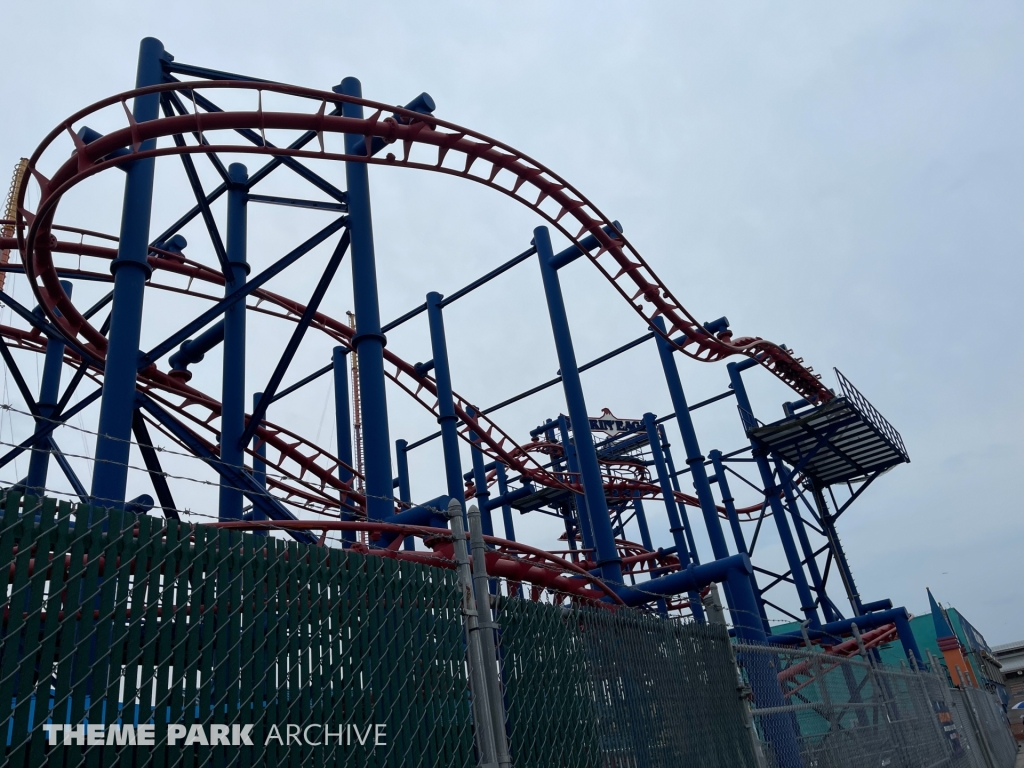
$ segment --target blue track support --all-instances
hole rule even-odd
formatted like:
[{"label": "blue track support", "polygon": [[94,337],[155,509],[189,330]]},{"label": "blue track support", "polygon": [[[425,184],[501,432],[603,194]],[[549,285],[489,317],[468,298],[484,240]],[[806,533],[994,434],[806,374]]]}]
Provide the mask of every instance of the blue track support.
[{"label": "blue track support", "polygon": [[[369,520],[382,520],[393,514],[391,456],[383,356],[386,339],[381,330],[367,164],[358,162],[346,162],[347,200],[349,207],[349,225],[351,234],[353,291],[355,308],[356,332],[351,342],[358,356],[365,474],[366,511]],[[362,98],[361,84],[358,79],[348,76],[333,90],[340,94]],[[345,101],[342,108],[343,116],[363,120],[363,106]],[[353,153],[356,143],[363,143],[363,136],[345,134],[345,153]]]},{"label": "blue track support", "polygon": [[[680,507],[677,503],[674,494],[674,489],[670,481],[661,442],[660,435],[654,414],[646,413],[643,417],[656,474],[662,493],[677,555],[681,566],[685,569],[697,564],[696,559],[691,556],[680,515]],[[688,594],[691,612],[695,620],[702,624],[706,621],[700,596],[696,591]]]},{"label": "blue track support", "polygon": [[[673,355],[673,346],[662,336],[657,334],[656,341],[671,401],[676,414],[676,420],[683,442],[686,459],[706,526],[713,553],[716,559],[722,559],[730,556],[704,463],[705,458],[701,452],[676,364]],[[666,330],[663,319],[659,317],[652,321],[663,334]]]},{"label": "blue track support", "polygon": [[[152,272],[147,261],[155,166],[155,157],[133,161],[127,168],[117,256],[111,265],[114,281],[109,342],[105,364],[91,495],[100,506],[123,509],[126,489],[143,309],[145,283]],[[140,45],[136,88],[157,85],[163,82],[162,62],[166,56],[162,43],[154,38],[144,38]],[[139,124],[159,117],[159,93],[135,97],[132,116]],[[142,142],[140,151],[155,149],[156,140]]]},{"label": "blue track support", "polygon": [[300,346],[303,338],[311,323],[349,246],[350,233],[346,230],[337,244],[331,257],[322,272],[319,281],[294,328],[291,336],[265,388],[264,397],[254,410],[253,414],[254,418],[238,442],[243,445],[251,436],[256,422],[261,421],[270,403],[276,398],[278,390],[290,365]]},{"label": "blue track support", "polygon": [[[489,502],[490,495],[486,478],[484,453],[474,444],[471,448],[472,471],[477,505],[481,515],[481,525],[484,535],[493,536],[493,525]],[[469,437],[474,442],[478,437],[477,433],[471,430]],[[471,410],[469,415],[476,415]]]},{"label": "blue track support", "polygon": [[[438,407],[437,421],[441,430],[447,494],[450,498],[458,500],[462,505],[465,515],[465,489],[463,485],[459,442],[453,396],[450,370],[442,308],[443,295],[435,292],[427,293],[426,299],[434,375],[437,389]],[[464,521],[468,531],[468,521]]]},{"label": "blue track support", "polygon": [[[720,560],[730,557],[729,550],[705,466],[705,458],[701,451],[689,408],[673,354],[673,347],[660,333],[656,339],[663,370],[679,428],[692,481],[704,519],[706,528],[715,558]],[[732,595],[733,583],[727,580],[724,585],[733,623],[736,627],[743,623],[750,625],[756,624],[763,629],[763,608],[755,590],[755,609],[752,615],[743,614],[736,604],[737,599]],[[652,323],[664,334],[666,328],[663,319],[658,316]],[[752,583],[749,588],[755,589]]]},{"label": "blue track support", "polygon": [[511,506],[506,500],[508,495],[507,474],[505,466],[500,462],[496,462],[495,466],[500,497],[502,501],[501,507],[503,520],[504,532],[504,538],[510,541],[515,541],[515,534],[514,523]]},{"label": "blue track support", "polygon": [[836,612],[827,595],[824,584],[800,511],[797,498],[794,492],[793,483],[780,459],[776,457],[775,462],[777,475],[782,481],[782,487],[787,506],[804,556],[814,589],[817,593],[820,606],[826,623],[839,620],[844,618]]},{"label": "blue track support", "polygon": [[[245,302],[238,302],[224,312],[224,322],[220,456],[221,461],[239,469],[244,468],[244,447],[240,442],[246,429],[245,416],[246,314]],[[230,274],[225,284],[225,296],[244,287],[249,270],[247,259],[246,166],[234,162],[229,168],[230,187],[227,198],[227,259]],[[220,487],[219,519],[224,520],[242,519],[243,492],[222,477]]]},{"label": "blue track support", "polygon": [[534,243],[537,251],[568,410],[586,499],[586,508],[594,534],[597,564],[603,578],[608,582],[622,583],[621,562],[616,548],[599,465],[589,425],[588,415],[557,271],[552,262],[553,252],[547,227],[539,227],[534,230]]},{"label": "blue track support", "polygon": [[206,353],[223,342],[224,334],[224,321],[221,320],[193,339],[182,342],[177,352],[173,353],[167,360],[173,375],[177,375],[187,381],[191,378],[192,373],[188,370],[189,366],[202,361]]},{"label": "blue track support", "polygon": [[691,561],[690,552],[679,513],[679,509],[674,496],[674,490],[668,479],[668,472],[654,415],[648,412],[643,418],[648,437],[656,474],[662,493],[670,526],[670,530],[680,563],[684,566],[689,565]]},{"label": "blue track support", "polygon": [[[629,605],[640,605],[651,601],[651,593],[667,597],[684,592],[694,593],[715,582],[730,584],[737,614],[743,617],[756,616],[757,602],[748,578],[753,571],[749,558],[741,554],[699,565],[692,565],[680,571],[645,582],[642,589],[624,585],[615,588],[620,597]],[[750,682],[755,705],[761,710],[787,705],[777,678],[778,667],[769,662],[768,654],[740,650],[737,654]],[[782,714],[764,716],[761,721],[766,737],[772,745],[777,765],[781,768],[803,768],[792,716]],[[747,644],[762,645],[766,638],[759,621],[744,621],[735,625],[737,639]]]},{"label": "blue track support", "polygon": [[403,439],[395,440],[395,445],[397,476],[397,486],[399,490],[399,499],[403,502],[408,504],[411,503],[411,493],[408,462],[408,445],[407,441]]},{"label": "blue track support", "polygon": [[[766,498],[770,506],[798,595],[801,602],[801,609],[813,629],[819,627],[821,623],[814,602],[792,534],[786,519],[779,488],[776,484],[768,458],[763,448],[751,439],[752,454],[759,470]],[[732,388],[735,392],[742,422],[746,432],[748,425],[754,423],[752,408],[742,378],[742,370],[755,361],[746,361],[742,363],[728,363],[727,367]]]},{"label": "blue track support", "polygon": [[639,528],[641,538],[641,542],[645,548],[650,551],[654,551],[652,540],[643,504],[641,499],[638,494],[632,501],[636,520]]},{"label": "blue track support", "polygon": [[[917,668],[927,668],[927,663],[922,654],[918,645],[905,610],[904,610],[901,616],[898,612],[894,618],[894,622],[902,645],[906,656],[911,663],[912,668],[916,664]],[[862,621],[864,617],[857,617]]]},{"label": "blue track support", "polygon": [[879,601],[872,604],[864,604],[862,600],[852,574],[846,554],[841,544],[835,525],[835,517],[831,513],[825,500],[823,492],[817,485],[812,483],[811,492],[814,499],[822,529],[829,542],[830,548],[846,592],[855,616],[859,616],[871,612],[873,606],[878,606],[888,602],[888,608],[892,608],[891,601]]},{"label": "blue track support", "polygon": [[[572,497],[577,513],[577,521],[581,540],[584,548],[590,550],[592,555],[594,548],[594,538],[585,494],[574,493]],[[566,469],[571,475],[580,478],[580,470],[575,447],[569,436],[568,420],[564,415],[560,415],[557,421],[561,443],[565,452],[565,459]],[[591,558],[589,553],[586,559]]]},{"label": "blue track support", "polygon": [[[717,450],[711,450],[708,455],[715,473],[712,481],[718,484],[732,531],[736,548],[739,554],[750,554],[748,550],[738,517],[736,508],[722,460],[722,453]],[[770,635],[770,627],[764,605],[760,597],[760,591],[756,578],[756,573],[752,572],[750,576],[751,586],[756,599],[757,606],[765,633]]]},{"label": "blue track support", "polygon": [[736,511],[735,503],[724,468],[721,451],[711,450],[708,455],[714,470],[714,477],[712,481],[718,483],[721,494],[723,506],[725,506],[738,553],[745,554],[749,553]]},{"label": "blue track support", "polygon": [[[208,464],[217,474],[228,480],[231,485],[242,490],[256,508],[260,509],[272,520],[296,520],[297,518],[274,496],[265,492],[250,473],[224,463],[187,427],[141,391],[135,396],[139,407],[147,411],[165,430],[188,450]],[[316,544],[317,539],[306,531],[290,531],[289,533],[294,539],[307,544]]]},{"label": "blue track support", "polygon": [[[686,505],[680,504],[677,508],[688,546],[690,559],[696,566],[701,563],[693,534],[693,529],[690,522]],[[672,489],[677,493],[681,492],[680,486],[670,447],[662,425],[658,425],[658,432],[661,439],[660,446],[663,453]]]},{"label": "blue track support", "polygon": [[[65,344],[57,337],[47,337],[44,364],[36,406],[40,417],[47,420],[53,416],[60,398],[60,382],[62,373]],[[30,455],[28,472],[25,483],[27,493],[45,495],[49,461],[51,453],[49,443],[44,440],[35,445]],[[61,287],[70,299],[73,288],[71,282],[61,281]]]},{"label": "blue track support", "polygon": [[[632,500],[632,504],[634,511],[634,515],[640,532],[641,542],[647,551],[654,551],[654,547],[645,511],[641,497],[637,494]],[[660,615],[667,615],[667,606],[664,599],[657,600],[657,608]],[[657,575],[657,570],[651,573],[652,578]]]},{"label": "blue track support", "polygon": [[[395,441],[395,449],[398,487],[400,500],[407,504],[411,504],[411,494],[408,461],[407,441],[400,439]],[[403,548],[408,551],[415,551],[415,536],[406,536],[403,542]]]},{"label": "blue track support", "polygon": [[[899,607],[821,625],[817,628],[808,630],[808,637],[812,640],[823,640],[833,643],[845,636],[850,635],[854,624],[863,632],[880,627],[886,624],[895,624],[900,640],[908,659],[913,658],[919,666],[925,666],[925,661],[918,646],[909,622],[909,615],[905,607]],[[771,645],[788,645],[797,646],[804,643],[802,632],[791,632],[781,635],[774,635],[767,639]]]},{"label": "blue track support", "polygon": [[[334,384],[335,412],[338,458],[349,467],[353,466],[353,457],[348,366],[347,361],[348,349],[338,346],[332,349],[332,361]],[[343,547],[348,547],[357,540],[356,531],[346,530],[341,533]],[[338,470],[339,479],[343,482],[351,482],[354,474],[345,466],[339,465]],[[339,518],[344,521],[351,521],[356,518],[342,507]]]},{"label": "blue track support", "polygon": [[[258,435],[254,435],[253,440],[254,457],[252,475],[254,480],[266,491],[267,486],[266,443],[261,440]],[[262,510],[254,506],[251,518],[255,521],[267,520],[266,515]],[[253,394],[253,409],[258,404],[263,393],[259,392]],[[255,536],[267,536],[269,531],[257,529],[252,532]]]},{"label": "blue track support", "polygon": [[244,300],[248,296],[274,278],[332,235],[346,226],[346,219],[342,217],[328,225],[246,283],[244,289],[228,296],[218,302],[147,352],[139,357],[137,366],[140,370],[156,362],[175,347],[219,317],[231,306]]},{"label": "blue track support", "polygon": [[[384,522],[391,524],[418,525],[443,528],[448,527],[447,521],[443,520],[447,504],[451,499],[446,495],[442,495],[387,518]],[[386,533],[381,536],[382,546],[386,546],[387,542],[391,541],[396,534]]]}]

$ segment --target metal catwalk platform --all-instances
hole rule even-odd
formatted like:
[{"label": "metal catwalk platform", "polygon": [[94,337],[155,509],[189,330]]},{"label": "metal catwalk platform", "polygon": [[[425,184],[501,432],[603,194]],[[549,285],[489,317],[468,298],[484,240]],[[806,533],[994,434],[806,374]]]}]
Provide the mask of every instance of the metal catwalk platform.
[{"label": "metal catwalk platform", "polygon": [[846,482],[884,471],[910,460],[900,434],[840,372],[835,370],[844,394],[803,415],[794,415],[777,422],[759,427],[751,431],[751,437],[769,450],[781,456],[787,462],[815,480],[819,488]]}]

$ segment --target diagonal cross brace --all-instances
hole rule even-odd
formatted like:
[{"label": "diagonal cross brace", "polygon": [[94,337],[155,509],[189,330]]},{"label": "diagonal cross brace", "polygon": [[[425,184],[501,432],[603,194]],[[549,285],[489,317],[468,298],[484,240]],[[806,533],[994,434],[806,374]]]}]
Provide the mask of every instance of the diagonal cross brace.
[{"label": "diagonal cross brace", "polygon": [[2,357],[16,384],[32,415],[38,418],[40,414],[34,395],[24,378],[16,362],[11,354],[9,347],[4,339],[0,336],[0,357]]},{"label": "diagonal cross brace", "polygon": [[58,465],[76,493],[84,504],[90,504],[89,494],[52,436],[45,438],[51,451],[52,458],[56,461]]},{"label": "diagonal cross brace", "polygon": [[47,421],[38,423],[35,433],[0,458],[0,469],[22,453],[30,448],[40,440],[46,437],[67,420],[78,414],[98,399],[103,391],[100,387],[63,414],[51,417]]},{"label": "diagonal cross brace", "polygon": [[[165,230],[156,238],[151,241],[152,245],[157,245],[169,239],[178,232],[201,212],[200,206],[197,204]],[[250,189],[279,167],[284,164],[285,157],[275,157],[256,172],[250,176],[247,185]],[[315,131],[308,131],[286,147],[290,149],[300,149],[318,136]],[[227,183],[222,183],[206,196],[205,201],[209,205],[223,195],[228,189]],[[337,107],[327,114],[331,116],[341,116],[341,109]]]},{"label": "diagonal cross brace", "polygon": [[231,307],[259,288],[340,229],[347,226],[348,217],[340,217],[251,280],[242,287],[227,296],[201,315],[139,358],[138,369],[144,369],[158,360]]},{"label": "diagonal cross brace", "polygon": [[166,518],[181,520],[164,473],[144,419],[137,407],[133,413],[132,429],[155,491]]},{"label": "diagonal cross brace", "polygon": [[[346,194],[309,169],[293,158],[282,156],[281,160],[284,165],[311,184],[340,202],[347,202]],[[237,133],[258,147],[276,148],[256,132],[249,129],[236,129]],[[210,113],[223,112],[221,108],[205,97],[195,91],[187,91],[195,103]]]},{"label": "diagonal cross brace", "polygon": [[[291,512],[276,498],[271,495],[245,470],[222,462],[205,443],[183,424],[145,394],[136,391],[136,405],[148,413],[176,439],[195,455],[203,460],[227,482],[240,490],[251,501],[255,508],[262,512],[271,520],[297,520],[296,516]],[[316,544],[318,540],[309,533],[302,531],[288,531],[294,538],[303,543]]]},{"label": "diagonal cross brace", "polygon": [[[191,156],[187,153],[182,153],[180,157],[188,180],[199,207],[203,220],[222,271],[226,278],[231,274],[231,269],[227,259],[226,249],[209,205],[206,200],[207,196],[203,188]],[[175,145],[179,147],[186,147],[183,136],[176,133],[173,137]],[[173,116],[173,111],[165,98],[163,105],[165,114],[169,117]]]},{"label": "diagonal cross brace", "polygon": [[9,307],[25,321],[42,332],[49,338],[56,338],[70,348],[82,358],[90,363],[102,368],[103,364],[78,344],[77,340],[68,337],[61,329],[30,311],[6,293],[0,289],[0,301]]},{"label": "diagonal cross brace", "polygon": [[350,240],[350,233],[347,228],[342,235],[288,343],[246,426],[239,440],[239,446],[246,446],[252,438],[258,426],[263,420],[269,405],[275,398],[276,393],[295,355],[307,329],[317,310],[349,246]]}]

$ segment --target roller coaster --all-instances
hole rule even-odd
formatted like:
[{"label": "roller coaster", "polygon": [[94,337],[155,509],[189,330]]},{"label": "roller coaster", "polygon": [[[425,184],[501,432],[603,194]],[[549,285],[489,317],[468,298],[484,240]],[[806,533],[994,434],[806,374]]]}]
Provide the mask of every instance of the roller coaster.
[{"label": "roller coaster", "polygon": [[[17,488],[45,493],[51,459],[82,502],[175,518],[187,514],[175,503],[177,477],[163,469],[160,456],[176,452],[205,462],[218,476],[218,504],[202,523],[296,538],[310,545],[348,547],[373,555],[451,567],[451,539],[439,536],[449,498],[479,505],[488,546],[488,572],[531,598],[636,606],[655,612],[714,621],[713,584],[723,583],[731,624],[741,638],[779,643],[819,642],[846,653],[854,622],[871,644],[899,638],[912,661],[922,662],[903,608],[861,598],[837,530],[837,521],[880,475],[910,460],[900,435],[841,373],[834,391],[789,348],[755,336],[735,336],[726,317],[702,324],[685,308],[615,221],[559,174],[503,142],[437,117],[433,99],[424,92],[401,108],[365,99],[355,77],[329,90],[303,88],[177,62],[156,39],[142,42],[136,87],[77,111],[53,129],[20,168],[0,247],[13,256],[0,269],[25,276],[38,307],[28,307],[3,290],[0,299],[16,318],[0,328],[0,353],[35,427],[0,458],[0,469],[26,453],[31,466]],[[369,190],[371,166],[423,171],[480,184],[526,207],[539,219],[529,248],[451,294],[428,293],[423,303],[388,323],[381,322]],[[539,264],[560,371],[555,378],[487,409],[453,388],[443,309],[506,272],[535,259]],[[587,363],[577,363],[558,271],[578,259],[586,259],[636,314],[638,338]],[[579,374],[653,341],[675,412],[626,418],[589,411]],[[318,212],[330,221],[253,275],[247,255],[247,210],[257,204]],[[337,451],[266,417],[269,406],[324,376],[333,376]],[[125,175],[121,228],[117,235],[60,224],[61,201],[115,171]],[[259,393],[247,388],[246,321],[257,314],[288,325],[284,349],[259,351],[277,361]],[[690,413],[734,398],[747,443],[729,452],[702,450]],[[179,217],[154,237],[150,227],[158,161],[181,163],[192,196]],[[98,403],[91,487],[78,477],[54,436]],[[561,384],[567,412],[542,416],[533,430],[518,437],[497,422],[498,410]],[[391,440],[387,392],[412,398],[437,420],[439,431],[416,441]],[[766,423],[755,417],[744,381],[764,371],[794,391],[781,420]],[[155,347],[139,346],[147,296],[155,291],[209,305],[194,317],[184,310],[149,320],[167,333]],[[446,485],[413,500],[407,456],[440,441]],[[409,362],[386,348],[387,334],[425,313],[431,334],[426,362]],[[331,253],[310,297],[298,299],[268,289],[271,280],[303,268],[316,248]],[[689,404],[677,360],[723,367],[722,394]],[[321,305],[346,255],[351,261],[355,325]],[[516,515],[520,529],[536,514],[555,517],[565,532],[544,549],[516,541]],[[314,371],[291,370],[301,343],[313,331],[335,344],[332,358]],[[219,392],[192,382],[193,369],[218,345],[223,350]],[[754,555],[770,520],[788,568],[765,569]],[[647,516],[652,504],[664,505],[673,546],[656,548]],[[287,172],[309,186],[308,198],[274,195],[272,180]],[[110,284],[110,290],[88,307],[72,301],[75,285]],[[154,492],[126,500],[129,468],[146,472]],[[38,393],[21,372],[28,352],[44,358]],[[837,574],[850,607],[841,609],[827,592],[831,574]],[[701,563],[694,532],[702,524],[715,558]],[[802,632],[772,633],[771,615],[803,623]],[[209,242],[189,245],[181,230],[201,221]],[[674,460],[667,428],[674,424],[682,439],[683,467]],[[208,162],[221,183],[207,189],[196,167]],[[344,170],[345,190],[312,168]],[[257,170],[221,159],[252,154]],[[459,441],[469,446],[472,466],[463,468]],[[133,446],[145,462],[140,469],[130,465]],[[556,253],[554,232],[569,243]],[[212,253],[207,264],[187,253]]]}]

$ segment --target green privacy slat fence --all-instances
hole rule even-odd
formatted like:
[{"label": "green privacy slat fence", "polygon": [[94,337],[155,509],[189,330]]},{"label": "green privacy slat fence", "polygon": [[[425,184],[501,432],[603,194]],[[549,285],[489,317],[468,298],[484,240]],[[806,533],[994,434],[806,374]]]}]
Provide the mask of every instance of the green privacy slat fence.
[{"label": "green privacy slat fence", "polygon": [[742,768],[756,765],[752,733],[749,729],[725,626],[684,624],[628,609],[566,608],[507,597],[499,602],[500,647],[512,756],[515,766],[596,768],[694,766],[705,768]]},{"label": "green privacy slat fence", "polygon": [[[6,765],[56,768],[128,766],[468,766],[474,764],[459,592],[454,572],[322,547],[117,512],[90,515],[90,508],[9,493],[1,498],[0,569],[4,600],[0,656],[0,724]],[[64,745],[62,735],[52,747],[42,726],[47,723],[84,724],[108,726],[154,724],[153,745]],[[254,746],[205,745],[191,726],[198,724],[209,741],[217,724],[236,726]],[[323,724],[343,731],[342,744],[309,745],[323,739]],[[174,747],[167,742],[170,725],[186,727]],[[288,744],[288,726],[309,727]]]}]

